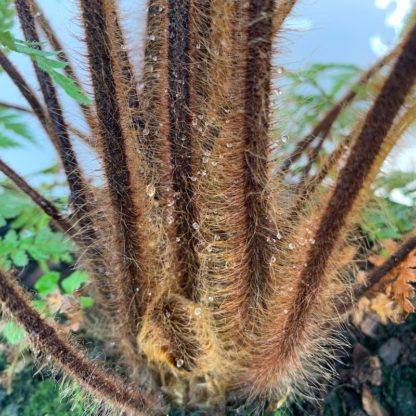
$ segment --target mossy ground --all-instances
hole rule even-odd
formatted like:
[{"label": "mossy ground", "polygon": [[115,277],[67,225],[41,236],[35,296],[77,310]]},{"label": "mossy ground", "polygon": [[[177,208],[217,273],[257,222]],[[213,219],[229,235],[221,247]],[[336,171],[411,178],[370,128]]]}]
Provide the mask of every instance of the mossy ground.
[{"label": "mossy ground", "polygon": [[[46,375],[41,373],[36,374],[36,370],[31,363],[13,377],[12,388],[10,392],[0,385],[0,416],[83,416],[83,410],[80,406],[74,405],[67,399],[63,399],[58,386],[53,380]],[[4,354],[0,354],[0,376],[6,368],[6,358]]]}]

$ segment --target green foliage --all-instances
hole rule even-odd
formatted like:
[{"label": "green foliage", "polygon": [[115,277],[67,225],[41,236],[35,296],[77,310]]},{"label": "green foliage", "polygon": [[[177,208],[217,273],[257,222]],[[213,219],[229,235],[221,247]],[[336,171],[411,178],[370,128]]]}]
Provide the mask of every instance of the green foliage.
[{"label": "green foliage", "polygon": [[40,50],[39,48],[39,44],[35,42],[28,42],[17,39],[12,35],[10,31],[4,30],[0,32],[0,45],[7,51],[12,51],[26,55],[35,61],[41,69],[49,74],[53,79],[66,93],[77,101],[82,104],[89,105],[91,104],[91,100],[83,94],[80,88],[76,85],[74,81],[58,71],[64,69],[69,63],[55,59],[57,55],[61,51],[56,51],[52,52]]},{"label": "green foliage", "polygon": [[[288,88],[277,103],[279,110],[279,122],[282,132],[290,131],[294,138],[299,139],[309,133],[311,129],[315,126],[325,112],[329,110],[344,91],[353,85],[360,73],[360,69],[354,65],[332,64],[313,64],[308,67],[294,72],[285,72],[284,75],[289,83]],[[334,132],[338,132],[347,127],[351,127],[354,115],[351,111],[345,111],[338,119],[334,126]]]},{"label": "green foliage", "polygon": [[[59,232],[53,231],[49,224],[49,218],[26,196],[20,192],[5,188],[0,194],[0,266],[6,269],[26,267],[30,263],[41,268],[43,274],[36,282],[34,286],[37,292],[37,297],[33,301],[34,306],[44,314],[50,315],[49,308],[46,300],[48,295],[60,289],[59,284],[61,280],[64,293],[71,295],[89,280],[87,274],[77,271],[62,280],[60,269],[62,264],[69,266],[73,264],[74,260],[75,245],[67,238]],[[3,337],[9,344],[19,344],[23,339],[23,330],[15,322],[7,322],[0,331]],[[78,299],[82,308],[92,307],[94,301],[90,298],[85,296]],[[58,205],[65,205],[65,201],[57,200]]]},{"label": "green foliage", "polygon": [[22,143],[17,139],[22,139],[26,142],[28,141],[34,143],[35,141],[28,128],[20,116],[16,114],[14,114],[8,109],[0,107],[0,148],[8,148],[19,147]]},{"label": "green foliage", "polygon": [[22,341],[25,337],[25,332],[22,327],[13,321],[9,321],[3,326],[2,330],[2,334],[5,339],[8,343],[12,345],[16,345],[22,342]]},{"label": "green foliage", "polygon": [[13,27],[14,23],[14,16],[13,1],[11,0],[1,0],[0,3],[0,31],[4,31],[9,30]]},{"label": "green foliage", "polygon": [[62,281],[62,286],[65,292],[65,293],[70,294],[74,292],[80,288],[82,284],[88,282],[88,275],[84,272],[80,271],[76,271]]},{"label": "green foliage", "polygon": [[25,267],[31,259],[40,263],[45,271],[48,269],[48,264],[57,265],[61,262],[69,264],[73,261],[71,253],[74,251],[75,247],[72,243],[60,233],[55,232],[48,226],[49,218],[25,196],[17,192],[11,191],[4,191],[0,193],[0,225],[5,226],[8,228],[0,238],[0,266],[8,270],[13,266],[18,267]]},{"label": "green foliage", "polygon": [[78,298],[80,305],[82,309],[86,309],[92,307],[94,304],[94,300],[90,297],[82,296]]},{"label": "green foliage", "polygon": [[[362,226],[369,236],[372,241],[379,241],[387,238],[398,239],[415,228],[416,220],[416,211],[414,208],[416,205],[416,172],[394,172],[388,175],[380,177],[375,187],[375,192],[377,196],[366,206],[362,215]],[[395,198],[394,195],[398,195],[400,199]]]},{"label": "green foliage", "polygon": [[39,278],[35,284],[35,288],[40,296],[44,296],[49,294],[51,293],[57,288],[60,275],[59,272],[47,272]]}]

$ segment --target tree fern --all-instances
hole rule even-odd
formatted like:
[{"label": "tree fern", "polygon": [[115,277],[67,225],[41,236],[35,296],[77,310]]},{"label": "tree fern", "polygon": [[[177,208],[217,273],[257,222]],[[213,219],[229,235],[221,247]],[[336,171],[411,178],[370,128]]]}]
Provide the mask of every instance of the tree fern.
[{"label": "tree fern", "polygon": [[[34,0],[14,0],[25,40],[37,52],[31,54],[42,98],[38,97],[4,52],[0,52],[0,64],[21,91],[55,147],[66,175],[73,214],[69,219],[2,161],[0,170],[25,192],[79,248],[79,268],[91,275],[90,293],[94,296],[103,332],[116,343],[119,369],[106,370],[61,331],[59,325],[41,317],[10,273],[0,272],[0,298],[6,312],[25,328],[35,348],[115,414],[163,414],[168,407],[198,408],[207,414],[224,414],[231,401],[260,403],[311,390],[327,376],[333,360],[329,344],[339,345],[338,327],[359,296],[406,256],[416,245],[413,237],[379,269],[370,274],[367,286],[356,286],[341,260],[354,234],[359,212],[382,161],[415,117],[405,109],[412,105],[416,72],[416,25],[411,26],[398,48],[364,74],[357,84],[365,88],[377,74],[383,81],[368,111],[317,172],[311,169],[336,119],[357,97],[357,87],[345,95],[289,155],[275,145],[273,111],[275,39],[296,1],[260,0],[149,0],[142,72],[137,74],[128,52],[116,2],[108,0],[80,0],[79,9],[86,42],[89,73],[93,91],[91,108],[86,100],[80,100],[103,172],[102,185],[90,185],[72,147],[70,132],[53,82],[63,85],[37,57],[44,56],[37,29],[41,27],[52,46],[59,49],[61,59],[67,56]],[[300,182],[292,186],[287,179],[291,166],[320,137]],[[322,180],[336,166],[341,166],[334,186],[322,193]],[[64,67],[71,86],[82,87],[72,65]]]}]

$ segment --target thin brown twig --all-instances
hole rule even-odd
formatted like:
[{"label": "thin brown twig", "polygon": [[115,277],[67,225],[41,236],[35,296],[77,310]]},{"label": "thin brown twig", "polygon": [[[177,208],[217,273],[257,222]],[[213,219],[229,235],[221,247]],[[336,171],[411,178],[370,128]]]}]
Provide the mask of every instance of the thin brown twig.
[{"label": "thin brown twig", "polygon": [[30,197],[37,206],[41,208],[43,212],[49,216],[60,230],[72,237],[76,236],[74,228],[68,220],[61,215],[55,205],[45,198],[36,190],[28,184],[26,180],[19,175],[8,165],[4,161],[0,159],[0,171],[4,173],[20,190]]},{"label": "thin brown twig", "polygon": [[366,277],[364,283],[354,285],[352,291],[341,295],[336,305],[336,310],[339,315],[350,314],[361,298],[363,297],[389,273],[402,262],[403,262],[412,251],[416,249],[416,236],[413,236],[406,241],[382,264],[369,272]]},{"label": "thin brown twig", "polygon": [[0,101],[0,107],[2,107],[7,109],[11,109],[26,113],[33,114],[33,111],[26,107],[21,106],[3,101]]},{"label": "thin brown twig", "polygon": [[[0,107],[11,109],[30,114],[34,115],[36,113],[29,108],[14,104],[15,103],[9,103],[4,101],[0,101]],[[87,144],[91,144],[92,140],[86,133],[84,133],[74,126],[72,125],[68,125],[68,130],[75,135],[81,139]]]},{"label": "thin brown twig", "polygon": [[366,279],[364,284],[356,287],[353,291],[352,299],[354,304],[369,290],[380,281],[386,275],[392,270],[405,260],[408,255],[416,248],[416,236],[409,239],[404,243],[381,265],[370,271]]},{"label": "thin brown twig", "polygon": [[282,162],[281,169],[282,174],[287,173],[291,165],[299,159],[299,158],[308,147],[318,136],[322,138],[322,143],[326,138],[334,123],[343,110],[354,100],[360,91],[357,87],[366,85],[373,76],[385,66],[389,64],[397,55],[400,50],[400,44],[395,49],[385,56],[366,71],[354,85],[352,89],[347,92],[326,114],[318,124],[313,128],[311,132],[300,141],[297,144],[293,152]]}]

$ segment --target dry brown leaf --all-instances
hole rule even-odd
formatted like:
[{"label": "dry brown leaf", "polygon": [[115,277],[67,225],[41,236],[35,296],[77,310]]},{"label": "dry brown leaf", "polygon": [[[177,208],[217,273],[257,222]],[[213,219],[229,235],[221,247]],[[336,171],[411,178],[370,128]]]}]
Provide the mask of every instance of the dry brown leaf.
[{"label": "dry brown leaf", "polygon": [[382,265],[385,261],[387,259],[383,256],[378,254],[373,254],[368,257],[368,261],[372,264],[377,267]]},{"label": "dry brown leaf", "polygon": [[66,332],[73,331],[78,331],[83,321],[83,315],[79,303],[75,297],[71,295],[62,295],[59,291],[55,291],[47,296],[47,302],[50,310],[53,315],[59,312],[65,314],[67,318],[66,325],[62,327]]},{"label": "dry brown leaf", "polygon": [[392,239],[383,239],[381,243],[382,247],[386,250],[391,254],[395,252],[399,247],[399,243],[396,241]]},{"label": "dry brown leaf", "polygon": [[369,416],[389,416],[389,412],[383,407],[373,395],[370,390],[367,386],[363,386],[362,397],[362,404],[364,409]]},{"label": "dry brown leaf", "polygon": [[356,254],[358,249],[357,247],[350,245],[346,245],[343,249],[341,253],[341,256],[339,260],[339,267],[342,267],[348,264],[352,261]]},{"label": "dry brown leaf", "polygon": [[[415,296],[415,290],[411,283],[416,283],[416,250],[414,250],[401,263],[388,273],[361,298],[353,315],[354,322],[359,324],[364,318],[365,314],[371,311],[376,312],[382,323],[393,322],[402,322],[411,313],[416,311],[411,301]],[[383,240],[383,246],[393,251],[397,249],[397,243],[390,240]],[[372,255],[369,259],[376,266],[384,263],[385,257]]]}]

